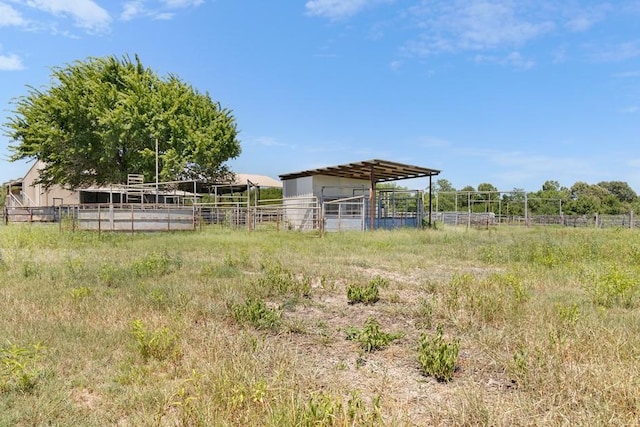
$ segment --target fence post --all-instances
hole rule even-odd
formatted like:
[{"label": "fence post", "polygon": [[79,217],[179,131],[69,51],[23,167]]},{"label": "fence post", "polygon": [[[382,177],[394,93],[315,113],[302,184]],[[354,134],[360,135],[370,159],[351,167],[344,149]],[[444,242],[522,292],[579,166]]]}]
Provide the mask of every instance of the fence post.
[{"label": "fence post", "polygon": [[471,193],[469,192],[467,193],[468,197],[468,209],[467,228],[468,230],[471,226]]},{"label": "fence post", "polygon": [[526,191],[524,194],[525,198],[524,203],[525,201],[525,224],[528,229],[530,225],[530,223],[528,208],[528,194]]}]

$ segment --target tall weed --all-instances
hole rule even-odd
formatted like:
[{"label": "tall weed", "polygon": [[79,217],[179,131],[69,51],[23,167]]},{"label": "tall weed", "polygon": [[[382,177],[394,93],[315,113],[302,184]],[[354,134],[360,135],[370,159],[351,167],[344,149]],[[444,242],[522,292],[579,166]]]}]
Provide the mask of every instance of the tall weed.
[{"label": "tall weed", "polygon": [[22,346],[12,343],[8,343],[0,348],[0,393],[12,391],[27,392],[32,390],[35,386],[42,373],[42,368],[39,363],[45,349],[41,344],[34,344],[26,346]]},{"label": "tall weed", "polygon": [[592,274],[590,278],[591,282],[585,286],[585,290],[594,304],[607,308],[617,306],[625,308],[633,308],[637,306],[640,292],[640,284],[637,275],[623,270],[617,264],[613,264],[608,267],[604,273],[598,273]]},{"label": "tall weed", "polygon": [[425,333],[421,334],[418,344],[418,360],[425,374],[433,377],[437,380],[443,382],[448,382],[452,380],[454,371],[455,371],[459,352],[459,341],[446,341],[443,336],[443,329],[442,325],[438,325],[435,336],[431,336]]},{"label": "tall weed", "polygon": [[166,326],[155,330],[149,330],[142,320],[137,319],[131,322],[131,335],[135,338],[138,350],[141,356],[146,360],[153,358],[159,360],[163,360],[179,356],[179,349],[178,342],[179,338],[178,334],[171,330]]}]

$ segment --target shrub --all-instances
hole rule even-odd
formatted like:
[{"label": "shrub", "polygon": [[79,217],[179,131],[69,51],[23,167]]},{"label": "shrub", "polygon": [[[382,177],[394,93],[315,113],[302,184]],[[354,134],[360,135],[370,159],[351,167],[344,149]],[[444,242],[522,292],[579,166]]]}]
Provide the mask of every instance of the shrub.
[{"label": "shrub", "polygon": [[457,362],[459,350],[459,341],[447,342],[443,337],[443,330],[442,325],[438,325],[435,336],[431,337],[426,334],[422,334],[419,340],[418,352],[419,354],[419,362],[425,374],[433,377],[439,381],[443,382],[447,382],[451,381]]},{"label": "shrub", "polygon": [[268,307],[261,299],[248,298],[244,304],[236,304],[231,307],[232,313],[235,320],[240,323],[249,323],[254,327],[258,329],[266,329],[275,330],[279,328],[281,321],[281,313]]},{"label": "shrub", "polygon": [[402,337],[404,335],[400,333],[388,333],[381,331],[379,322],[374,317],[369,317],[366,321],[362,329],[351,327],[346,330],[346,338],[349,340],[354,340],[358,342],[363,350],[367,352],[371,352],[385,348],[393,341]]}]

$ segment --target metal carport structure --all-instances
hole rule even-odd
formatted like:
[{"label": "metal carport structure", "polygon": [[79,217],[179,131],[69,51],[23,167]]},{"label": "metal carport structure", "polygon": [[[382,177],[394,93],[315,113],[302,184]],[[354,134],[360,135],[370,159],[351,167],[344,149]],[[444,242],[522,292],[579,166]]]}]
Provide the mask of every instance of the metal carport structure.
[{"label": "metal carport structure", "polygon": [[370,212],[370,229],[374,230],[376,184],[380,182],[389,182],[409,179],[429,177],[429,226],[431,226],[432,177],[441,174],[439,170],[418,166],[377,159],[368,160],[340,165],[320,168],[280,175],[281,181],[291,180],[299,178],[321,175],[360,180],[366,180],[369,182]]}]

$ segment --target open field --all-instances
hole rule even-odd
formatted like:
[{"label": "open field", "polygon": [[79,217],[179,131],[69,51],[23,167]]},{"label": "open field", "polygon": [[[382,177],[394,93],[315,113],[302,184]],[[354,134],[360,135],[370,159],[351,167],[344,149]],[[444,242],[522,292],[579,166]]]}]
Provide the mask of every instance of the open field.
[{"label": "open field", "polygon": [[[0,425],[120,425],[321,426],[340,425],[639,425],[640,403],[640,231],[553,228],[408,230],[318,235],[289,232],[249,232],[218,229],[170,234],[108,234],[59,232],[58,226],[0,226]],[[429,360],[441,369],[454,360],[451,381],[437,380],[423,371],[420,360]],[[443,345],[429,348],[438,330],[442,330]]]}]

